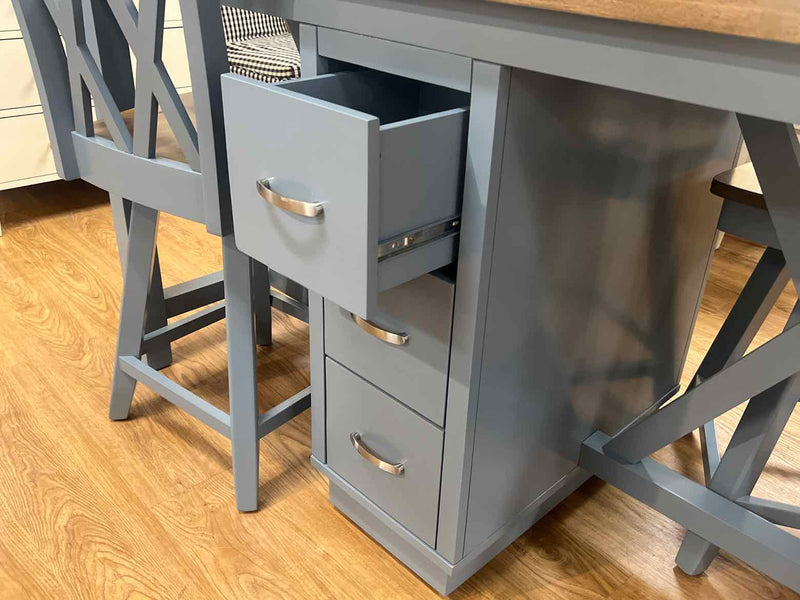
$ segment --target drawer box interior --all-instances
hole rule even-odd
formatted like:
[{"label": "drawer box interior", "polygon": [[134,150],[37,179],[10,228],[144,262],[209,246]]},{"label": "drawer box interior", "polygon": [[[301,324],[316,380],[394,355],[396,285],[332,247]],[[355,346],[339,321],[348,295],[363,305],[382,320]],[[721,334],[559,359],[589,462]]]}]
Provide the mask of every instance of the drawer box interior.
[{"label": "drawer box interior", "polygon": [[[467,93],[370,70],[362,70],[288,82],[280,85],[285,89],[341,107],[345,107],[376,117],[380,123],[380,177],[378,242],[385,241],[398,235],[459,215],[463,180],[463,153],[466,131],[466,107],[470,101]],[[284,183],[276,180],[275,185],[279,187]],[[442,140],[437,144],[434,136]]]},{"label": "drawer box interior", "polygon": [[293,80],[278,84],[279,87],[313,98],[372,115],[378,118],[382,126],[451,109],[464,107],[469,104],[469,97],[466,93],[451,89],[373,70],[362,69],[358,70],[329,74],[310,78]]}]

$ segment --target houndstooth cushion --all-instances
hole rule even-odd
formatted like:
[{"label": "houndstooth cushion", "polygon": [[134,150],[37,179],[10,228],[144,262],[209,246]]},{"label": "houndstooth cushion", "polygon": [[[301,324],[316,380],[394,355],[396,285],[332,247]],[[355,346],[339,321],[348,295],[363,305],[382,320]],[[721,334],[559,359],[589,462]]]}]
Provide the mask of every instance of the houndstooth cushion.
[{"label": "houndstooth cushion", "polygon": [[289,33],[287,25],[284,19],[261,13],[222,5],[222,18],[226,42],[237,41],[255,37],[277,35]]},{"label": "houndstooth cushion", "polygon": [[275,82],[300,76],[300,57],[285,20],[277,17],[222,5],[222,17],[231,72],[266,82]]},{"label": "houndstooth cushion", "polygon": [[239,74],[266,82],[274,82],[300,76],[300,58],[291,34],[287,34],[265,37],[257,37],[237,42],[229,42],[227,46],[231,72]]}]

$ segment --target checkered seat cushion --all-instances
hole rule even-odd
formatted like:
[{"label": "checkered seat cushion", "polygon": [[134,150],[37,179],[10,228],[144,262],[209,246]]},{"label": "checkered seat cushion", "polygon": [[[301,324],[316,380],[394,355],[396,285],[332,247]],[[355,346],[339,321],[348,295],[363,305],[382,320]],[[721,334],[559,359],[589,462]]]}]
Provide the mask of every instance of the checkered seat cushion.
[{"label": "checkered seat cushion", "polygon": [[275,82],[300,76],[300,57],[291,34],[284,19],[223,5],[222,10],[222,17],[231,72],[266,82]]}]

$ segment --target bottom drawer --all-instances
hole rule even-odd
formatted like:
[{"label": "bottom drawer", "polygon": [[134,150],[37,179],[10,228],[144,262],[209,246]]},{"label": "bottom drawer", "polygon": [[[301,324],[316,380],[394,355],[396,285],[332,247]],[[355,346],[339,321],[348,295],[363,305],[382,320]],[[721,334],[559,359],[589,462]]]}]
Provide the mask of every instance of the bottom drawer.
[{"label": "bottom drawer", "polygon": [[414,413],[364,380],[329,358],[326,362],[327,426],[327,457],[329,467],[424,542],[435,547],[443,440],[442,430]]},{"label": "bottom drawer", "polygon": [[0,118],[0,171],[0,182],[5,182],[50,174],[55,172],[55,165],[50,146],[44,115],[38,114]]}]

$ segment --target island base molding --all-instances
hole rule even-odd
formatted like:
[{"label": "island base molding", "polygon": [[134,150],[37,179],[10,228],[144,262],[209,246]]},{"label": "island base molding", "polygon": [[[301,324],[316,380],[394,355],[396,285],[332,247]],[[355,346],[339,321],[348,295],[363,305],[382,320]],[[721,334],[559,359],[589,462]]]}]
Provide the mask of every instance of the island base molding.
[{"label": "island base molding", "polygon": [[448,595],[479,570],[590,478],[591,474],[580,468],[575,468],[529,505],[512,520],[493,534],[461,560],[454,564],[437,554],[435,550],[420,540],[319,460],[312,456],[311,464],[330,480],[329,497],[334,506],[440,594]]}]

